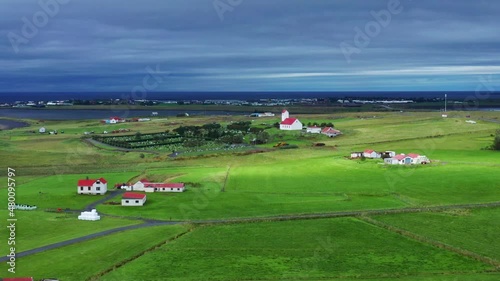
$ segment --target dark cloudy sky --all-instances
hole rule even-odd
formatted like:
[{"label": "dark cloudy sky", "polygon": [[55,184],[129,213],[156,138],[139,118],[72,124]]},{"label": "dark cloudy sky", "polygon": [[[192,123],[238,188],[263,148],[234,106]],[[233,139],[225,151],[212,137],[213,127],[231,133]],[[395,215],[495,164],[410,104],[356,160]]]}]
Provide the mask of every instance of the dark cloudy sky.
[{"label": "dark cloudy sky", "polygon": [[[48,8],[41,7],[38,0],[2,0],[0,12],[0,91],[128,91],[144,84],[144,79],[148,74],[147,67],[155,71],[156,79],[146,79],[149,91],[284,91],[407,90],[475,90],[481,79],[499,88],[500,60],[500,0],[400,0],[399,7],[396,0],[163,0],[44,0],[40,2],[59,3]],[[374,17],[375,12],[383,16],[377,22]],[[368,28],[369,35],[358,33]]]}]

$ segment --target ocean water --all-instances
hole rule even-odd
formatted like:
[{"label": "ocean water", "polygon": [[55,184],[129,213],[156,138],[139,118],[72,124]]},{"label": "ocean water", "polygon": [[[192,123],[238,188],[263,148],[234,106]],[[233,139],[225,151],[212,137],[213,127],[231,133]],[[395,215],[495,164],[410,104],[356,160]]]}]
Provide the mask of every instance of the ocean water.
[{"label": "ocean water", "polygon": [[[396,92],[157,92],[147,93],[145,99],[156,100],[194,100],[217,99],[234,99],[247,100],[251,99],[288,98],[319,98],[334,97],[336,98],[357,97],[371,98],[378,97],[406,99],[419,98],[431,98],[444,97],[444,94],[448,94],[448,98],[453,99],[464,99],[467,97],[473,97],[477,94],[473,92],[442,92],[438,91],[432,92],[401,92]],[[130,93],[114,92],[99,93],[97,92],[34,92],[12,93],[0,93],[0,103],[12,103],[16,101],[62,100],[75,99],[84,100],[107,99],[117,99],[130,96]],[[488,94],[490,98],[500,98],[500,92]],[[486,95],[484,93],[480,93],[482,98]]]},{"label": "ocean water", "polygon": [[192,111],[170,110],[113,110],[109,109],[97,110],[71,110],[71,106],[66,109],[23,109],[4,109],[0,108],[0,117],[33,119],[38,120],[78,120],[101,119],[107,119],[116,116],[123,118],[146,117],[150,117],[153,111],[157,112],[159,117],[172,117],[180,114],[187,113],[192,116],[215,115],[243,115],[252,113],[254,109],[248,108],[248,112],[206,111]]}]

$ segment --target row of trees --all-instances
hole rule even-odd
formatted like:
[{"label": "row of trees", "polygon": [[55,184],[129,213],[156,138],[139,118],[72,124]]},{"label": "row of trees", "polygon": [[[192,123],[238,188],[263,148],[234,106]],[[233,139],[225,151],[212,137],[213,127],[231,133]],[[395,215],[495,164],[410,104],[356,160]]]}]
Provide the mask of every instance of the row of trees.
[{"label": "row of trees", "polygon": [[308,122],[307,125],[309,127],[315,126],[320,127],[332,127],[333,129],[334,125],[334,124],[330,122],[326,123],[325,122],[321,123],[313,122]]}]

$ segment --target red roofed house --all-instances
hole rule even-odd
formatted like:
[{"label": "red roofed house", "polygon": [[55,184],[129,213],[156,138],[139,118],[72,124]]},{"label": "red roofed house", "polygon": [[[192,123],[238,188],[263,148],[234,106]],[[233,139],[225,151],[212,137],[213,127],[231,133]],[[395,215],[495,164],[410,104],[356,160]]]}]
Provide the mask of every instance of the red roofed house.
[{"label": "red roofed house", "polygon": [[153,183],[146,179],[141,179],[141,180],[133,184],[135,185],[122,187],[123,188],[129,191],[135,191],[156,192],[184,192],[185,190],[185,184],[183,183]]},{"label": "red roofed house", "polygon": [[388,158],[384,159],[384,163],[389,164],[411,165],[416,164],[425,164],[430,163],[430,160],[425,156],[413,153],[407,154],[409,155],[401,154],[397,155],[391,158]]},{"label": "red roofed house", "polygon": [[184,183],[150,183],[145,185],[145,191],[148,192],[183,192],[185,191],[185,187]]},{"label": "red roofed house", "polygon": [[142,193],[129,192],[125,192],[122,197],[121,204],[123,206],[143,206],[146,201],[146,195]]},{"label": "red roofed house", "polygon": [[280,130],[302,130],[302,124],[298,119],[289,117],[289,113],[287,110],[283,110],[282,115],[282,120],[280,124]]},{"label": "red roofed house", "polygon": [[90,179],[86,178],[88,179],[78,181],[78,185],[77,190],[78,194],[88,194],[97,195],[95,194],[104,195],[107,191],[107,182],[104,178],[94,179]]},{"label": "red roofed house", "polygon": [[425,164],[430,163],[430,161],[426,156],[413,153],[409,153],[408,156],[411,157],[411,164]]},{"label": "red roofed house", "polygon": [[403,154],[398,154],[400,155],[395,155],[395,156],[390,158],[386,158],[384,159],[384,163],[394,165],[401,164],[405,164],[404,161],[407,156]]},{"label": "red roofed house", "polygon": [[112,117],[109,119],[109,123],[112,124],[121,123],[125,122],[125,120],[119,117],[115,116],[116,117]]},{"label": "red roofed house", "polygon": [[145,191],[145,184],[149,184],[150,182],[146,179],[142,179],[140,180],[134,184],[135,185],[125,187],[126,190],[133,191]]},{"label": "red roofed house", "polygon": [[375,152],[377,151],[371,150],[366,150],[363,152],[363,156],[366,158],[379,158],[381,157],[380,153]]},{"label": "red roofed house", "polygon": [[16,277],[12,278],[0,278],[1,281],[31,281],[35,280],[31,277]]},{"label": "red roofed house", "polygon": [[327,135],[329,137],[334,137],[339,135],[342,134],[341,131],[334,129],[331,127],[324,127],[326,128],[322,129],[321,134]]}]

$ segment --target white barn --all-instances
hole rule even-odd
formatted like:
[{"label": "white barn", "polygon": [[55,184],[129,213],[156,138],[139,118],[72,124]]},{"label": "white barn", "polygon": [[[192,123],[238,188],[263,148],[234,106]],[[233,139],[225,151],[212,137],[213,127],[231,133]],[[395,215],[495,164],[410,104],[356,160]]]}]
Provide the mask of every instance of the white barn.
[{"label": "white barn", "polygon": [[329,137],[334,137],[339,135],[342,134],[341,131],[335,129],[331,127],[325,127],[321,132],[321,134],[327,135]]},{"label": "white barn", "polygon": [[77,192],[79,194],[104,195],[107,191],[107,182],[104,178],[101,178],[97,179],[90,179],[80,180],[78,181]]},{"label": "white barn", "polygon": [[151,182],[146,179],[141,179],[133,185],[126,185],[121,187],[122,189],[126,189],[128,191],[134,191],[155,192],[184,192],[185,190],[185,184],[183,183],[155,183]]},{"label": "white barn", "polygon": [[354,159],[355,158],[361,158],[363,156],[363,152],[351,152],[350,158]]},{"label": "white barn", "polygon": [[422,155],[411,153],[407,155],[403,154],[396,155],[393,157],[384,159],[384,163],[394,165],[398,165],[396,164],[403,165],[408,165],[425,164],[430,163],[430,159],[427,157]]},{"label": "white barn", "polygon": [[396,158],[385,158],[384,161],[385,164],[394,165],[395,165],[399,164],[399,160]]},{"label": "white barn", "polygon": [[411,164],[425,164],[430,163],[430,162],[429,158],[423,155],[416,154],[412,153],[408,154],[408,156],[412,158]]},{"label": "white barn", "polygon": [[376,152],[377,151],[371,150],[366,150],[363,152],[363,156],[366,158],[381,158],[381,154]]},{"label": "white barn", "polygon": [[280,130],[302,130],[303,125],[302,124],[298,119],[289,117],[289,113],[287,110],[283,110],[282,115],[282,120],[280,124]]},{"label": "white barn", "polygon": [[307,127],[306,129],[306,133],[313,133],[317,134],[321,133],[322,129],[321,127],[313,126],[311,127]]},{"label": "white barn", "polygon": [[185,187],[184,183],[153,183],[145,186],[145,191],[148,192],[183,192],[185,191]]},{"label": "white barn", "polygon": [[140,193],[129,192],[125,192],[122,197],[121,204],[123,206],[143,206],[146,201],[146,194]]}]

